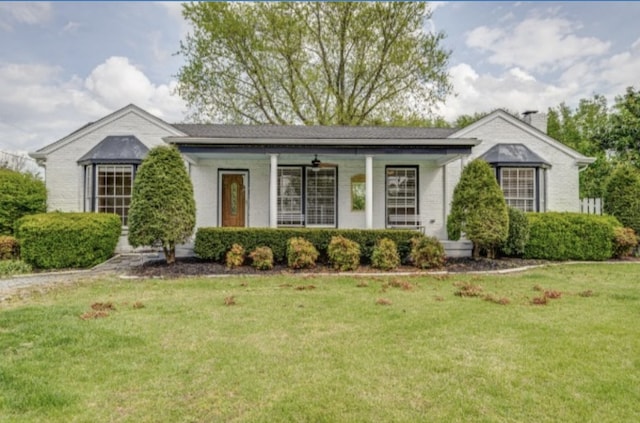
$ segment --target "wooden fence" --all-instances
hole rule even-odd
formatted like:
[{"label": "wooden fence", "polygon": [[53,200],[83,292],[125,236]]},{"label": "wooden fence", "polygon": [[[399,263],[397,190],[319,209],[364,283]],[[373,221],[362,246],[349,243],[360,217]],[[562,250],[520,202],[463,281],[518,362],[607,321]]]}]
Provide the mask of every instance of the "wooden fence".
[{"label": "wooden fence", "polygon": [[602,202],[601,198],[584,198],[580,200],[580,209],[581,213],[589,214],[593,214],[602,215]]}]

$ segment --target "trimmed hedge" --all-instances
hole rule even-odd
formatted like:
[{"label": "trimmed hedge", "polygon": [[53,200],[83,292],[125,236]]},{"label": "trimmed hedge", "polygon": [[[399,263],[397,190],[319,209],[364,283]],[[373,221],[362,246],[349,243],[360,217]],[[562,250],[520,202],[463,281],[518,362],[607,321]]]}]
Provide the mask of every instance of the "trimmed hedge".
[{"label": "trimmed hedge", "polygon": [[21,258],[36,267],[49,269],[89,267],[100,263],[110,258],[113,254],[121,232],[121,221],[118,215],[113,214],[91,213],[67,213],[56,212],[32,215],[21,218],[17,223],[17,237],[20,243]]},{"label": "trimmed hedge", "polygon": [[606,260],[612,257],[614,253],[614,228],[621,226],[620,222],[612,216],[603,216],[564,212],[548,212],[544,213],[528,213],[527,217],[529,224],[530,236],[524,252],[524,257],[530,259],[565,260]]},{"label": "trimmed hedge", "polygon": [[317,249],[321,255],[322,261],[327,259],[327,248],[332,236],[342,236],[359,244],[361,263],[369,263],[374,248],[378,239],[387,238],[393,240],[398,247],[398,251],[403,261],[407,263],[411,247],[411,239],[417,236],[417,232],[410,230],[392,230],[374,229],[370,230],[348,229],[317,229],[295,228],[234,228],[202,227],[197,229],[195,240],[194,251],[197,257],[208,260],[222,262],[226,253],[234,243],[242,244],[246,251],[251,251],[260,246],[268,246],[272,249],[275,261],[281,263],[286,262],[287,241],[291,238],[301,237],[311,242]]}]

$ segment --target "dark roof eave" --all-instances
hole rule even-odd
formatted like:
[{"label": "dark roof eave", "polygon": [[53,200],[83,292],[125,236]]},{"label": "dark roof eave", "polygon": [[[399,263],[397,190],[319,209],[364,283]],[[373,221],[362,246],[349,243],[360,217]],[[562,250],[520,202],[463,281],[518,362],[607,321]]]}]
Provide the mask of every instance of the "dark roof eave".
[{"label": "dark roof eave", "polygon": [[288,139],[274,139],[270,138],[260,139],[213,138],[171,137],[166,137],[162,139],[168,143],[176,146],[189,145],[194,145],[212,147],[222,147],[230,145],[251,147],[262,146],[295,146],[300,145],[320,147],[327,146],[351,148],[354,147],[364,147],[391,146],[408,147],[412,146],[425,147],[474,147],[482,142],[475,138],[469,138],[451,139],[447,138],[429,139],[329,139],[308,138]]},{"label": "dark roof eave", "polygon": [[214,145],[196,145],[182,144],[177,146],[180,152],[187,154],[210,153],[237,154],[332,154],[353,155],[376,154],[388,154],[392,155],[407,154],[453,154],[457,155],[462,154],[466,155],[471,154],[472,146],[462,146],[458,145],[452,146],[445,145],[435,146],[414,145],[406,146],[383,145],[371,146],[351,146],[317,145],[300,144],[296,145]]}]

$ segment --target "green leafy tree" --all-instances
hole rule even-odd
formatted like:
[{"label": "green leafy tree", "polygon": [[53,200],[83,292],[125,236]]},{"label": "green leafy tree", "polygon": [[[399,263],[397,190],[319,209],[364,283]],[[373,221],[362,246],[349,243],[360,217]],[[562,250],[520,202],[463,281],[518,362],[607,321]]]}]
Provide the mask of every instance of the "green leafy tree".
[{"label": "green leafy tree", "polygon": [[23,216],[33,214],[42,213],[46,211],[46,190],[44,182],[33,175],[12,170],[5,168],[0,168],[0,235],[12,235],[14,232],[14,225],[17,220]]},{"label": "green leafy tree", "polygon": [[493,171],[489,164],[481,159],[475,159],[464,168],[459,181],[454,190],[450,213],[447,220],[448,237],[452,240],[458,240],[464,233],[466,238],[473,242],[473,257],[478,258],[481,251],[485,251],[489,258],[495,257],[496,249],[506,241],[508,234],[508,211],[504,196],[498,184]]},{"label": "green leafy tree", "polygon": [[555,108],[549,108],[548,113],[548,135],[585,155],[595,157],[596,161],[580,173],[580,197],[603,197],[604,183],[615,165],[615,161],[608,156],[601,140],[609,126],[609,113],[606,98],[600,95],[595,95],[590,99],[582,99],[576,109],[572,109],[564,103]]},{"label": "green leafy tree", "polygon": [[611,115],[609,124],[605,133],[599,137],[602,148],[614,150],[618,159],[623,162],[628,162],[640,169],[640,91],[636,91],[633,87],[628,87],[624,95],[616,97],[614,111]]},{"label": "green leafy tree", "polygon": [[447,66],[450,53],[439,46],[445,35],[423,30],[424,21],[432,16],[427,2],[197,2],[183,5],[183,15],[194,29],[181,44],[180,53],[187,63],[179,70],[179,92],[191,108],[192,117],[201,121],[227,121],[241,123],[253,123],[323,125],[361,125],[387,121],[393,113],[403,115],[427,113],[451,92]]},{"label": "green leafy tree", "polygon": [[128,240],[133,247],[148,246],[161,243],[168,264],[175,263],[175,248],[177,244],[186,242],[193,232],[195,224],[195,204],[192,185],[181,157],[177,149],[173,147],[160,146],[151,149],[139,168],[134,182],[131,205],[129,212],[129,229]]},{"label": "green leafy tree", "polygon": [[612,215],[618,219],[625,227],[632,228],[636,233],[640,233],[640,171],[627,162],[616,167],[611,176],[606,182],[603,200],[603,208],[605,213]]}]

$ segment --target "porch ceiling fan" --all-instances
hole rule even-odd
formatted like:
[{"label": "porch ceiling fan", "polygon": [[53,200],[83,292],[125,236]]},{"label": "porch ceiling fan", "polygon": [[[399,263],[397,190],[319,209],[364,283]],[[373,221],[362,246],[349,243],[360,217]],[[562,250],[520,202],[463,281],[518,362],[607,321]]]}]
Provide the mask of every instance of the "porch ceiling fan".
[{"label": "porch ceiling fan", "polygon": [[337,167],[337,165],[333,163],[321,162],[323,161],[319,160],[317,154],[316,154],[314,158],[311,162],[312,168],[312,170],[316,171],[320,169],[321,168],[326,168]]}]

